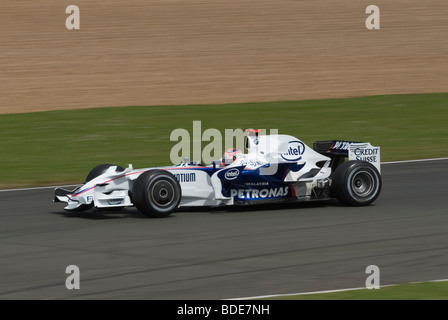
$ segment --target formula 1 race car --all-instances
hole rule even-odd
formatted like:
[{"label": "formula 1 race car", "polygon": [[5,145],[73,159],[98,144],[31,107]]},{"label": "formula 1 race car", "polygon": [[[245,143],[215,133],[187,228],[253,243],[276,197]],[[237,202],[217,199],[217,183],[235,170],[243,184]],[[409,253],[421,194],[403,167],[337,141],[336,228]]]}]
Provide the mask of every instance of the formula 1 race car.
[{"label": "formula 1 race car", "polygon": [[331,140],[314,142],[313,150],[295,137],[287,135],[261,135],[258,130],[246,130],[245,146],[247,153],[233,149],[232,157],[215,161],[211,165],[206,165],[186,159],[183,163],[173,166],[139,169],[133,169],[132,164],[127,168],[109,164],[103,164],[96,167],[89,173],[83,185],[71,191],[60,188],[56,188],[54,202],[66,202],[66,211],[77,211],[93,208],[119,208],[135,206],[142,214],[153,217],[164,217],[181,207],[253,204],[272,202],[284,202],[338,199],[343,205],[354,206],[366,206],[375,201],[380,194],[382,182],[380,172],[380,148],[372,146],[368,143]]}]

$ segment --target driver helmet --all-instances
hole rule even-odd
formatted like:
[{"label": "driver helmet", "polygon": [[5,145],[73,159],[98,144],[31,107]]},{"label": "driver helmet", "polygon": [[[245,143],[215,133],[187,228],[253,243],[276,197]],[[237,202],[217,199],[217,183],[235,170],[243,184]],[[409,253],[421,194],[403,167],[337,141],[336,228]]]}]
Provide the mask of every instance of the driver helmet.
[{"label": "driver helmet", "polygon": [[241,150],[234,148],[229,148],[224,154],[222,158],[222,162],[221,164],[222,166],[226,166],[232,163],[236,160],[237,156],[237,154],[241,154],[242,153]]}]

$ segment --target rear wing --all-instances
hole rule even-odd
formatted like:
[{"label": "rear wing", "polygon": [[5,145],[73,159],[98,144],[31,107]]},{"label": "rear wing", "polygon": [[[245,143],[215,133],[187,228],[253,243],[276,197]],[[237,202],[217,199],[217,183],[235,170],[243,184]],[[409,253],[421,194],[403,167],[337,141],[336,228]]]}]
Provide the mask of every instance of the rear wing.
[{"label": "rear wing", "polygon": [[327,140],[323,141],[315,141],[313,147],[315,151],[328,156],[333,157],[346,157],[350,160],[356,160],[369,162],[377,168],[380,173],[381,171],[380,147],[373,146],[369,143],[348,141],[334,140]]}]

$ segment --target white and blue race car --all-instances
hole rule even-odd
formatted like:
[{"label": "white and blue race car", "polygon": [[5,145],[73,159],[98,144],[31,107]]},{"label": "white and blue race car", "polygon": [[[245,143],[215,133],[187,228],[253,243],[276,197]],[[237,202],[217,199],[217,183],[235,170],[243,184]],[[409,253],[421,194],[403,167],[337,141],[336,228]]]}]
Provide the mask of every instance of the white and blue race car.
[{"label": "white and blue race car", "polygon": [[356,206],[367,206],[376,200],[381,191],[380,156],[380,148],[367,143],[331,140],[314,142],[313,148],[308,147],[300,140],[290,135],[261,135],[258,130],[247,130],[245,145],[248,153],[234,152],[230,162],[221,160],[205,165],[187,160],[175,166],[135,169],[131,165],[127,168],[109,164],[103,164],[96,167],[89,173],[84,184],[71,191],[60,188],[55,189],[55,202],[66,202],[66,211],[80,211],[94,207],[103,209],[135,206],[142,214],[152,217],[165,217],[177,209],[183,207],[255,204],[270,202],[290,202],[338,199],[343,205]]}]

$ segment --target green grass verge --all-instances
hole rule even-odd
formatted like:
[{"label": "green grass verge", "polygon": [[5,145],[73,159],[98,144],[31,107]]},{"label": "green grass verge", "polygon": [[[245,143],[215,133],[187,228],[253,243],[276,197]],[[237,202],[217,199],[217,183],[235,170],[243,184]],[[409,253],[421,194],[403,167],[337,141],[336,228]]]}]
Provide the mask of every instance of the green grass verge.
[{"label": "green grass verge", "polygon": [[383,287],[379,289],[364,289],[330,293],[284,296],[267,299],[270,300],[448,300],[448,282],[424,282],[426,283],[406,284],[387,287]]},{"label": "green grass verge", "polygon": [[218,128],[223,134],[225,129],[250,128],[277,129],[282,133],[298,137],[311,146],[314,140],[329,139],[344,139],[370,142],[381,147],[382,160],[398,160],[448,156],[448,93],[435,94],[375,96],[361,98],[282,102],[211,105],[130,107],[122,107],[0,115],[0,188],[46,185],[82,182],[91,168],[102,163],[133,164],[135,168],[170,164],[170,149],[178,142],[170,142],[169,138],[172,131],[177,128],[185,128],[191,133],[194,120],[202,120],[202,131],[208,128]]}]

